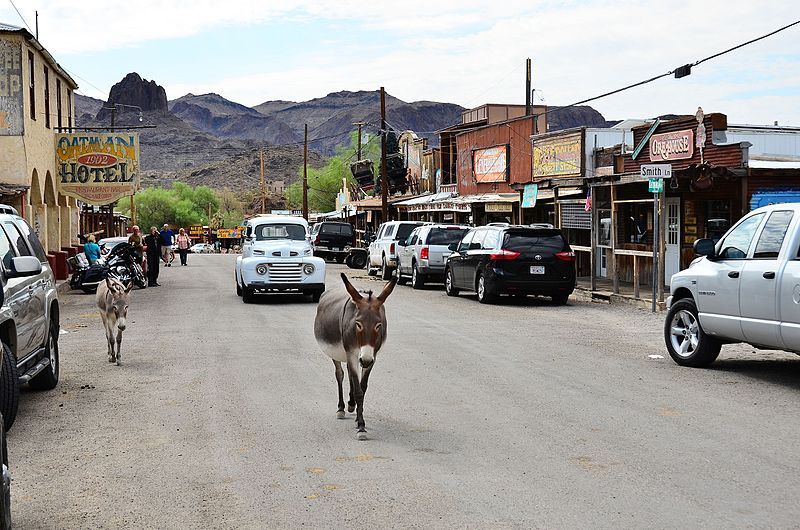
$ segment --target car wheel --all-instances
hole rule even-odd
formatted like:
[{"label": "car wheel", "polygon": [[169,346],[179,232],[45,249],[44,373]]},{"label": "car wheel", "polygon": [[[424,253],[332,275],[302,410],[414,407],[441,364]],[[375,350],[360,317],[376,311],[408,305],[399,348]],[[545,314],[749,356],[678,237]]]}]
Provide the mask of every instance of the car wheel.
[{"label": "car wheel", "polygon": [[255,302],[255,293],[253,289],[249,287],[245,286],[242,289],[242,299],[244,303],[249,304]]},{"label": "car wheel", "polygon": [[29,382],[30,387],[39,390],[51,390],[57,386],[59,377],[59,364],[60,366],[58,343],[60,329],[57,321],[51,316],[50,326],[47,341],[46,353],[51,363],[46,367]]},{"label": "car wheel", "polygon": [[451,268],[447,268],[445,276],[445,291],[448,296],[458,296],[459,290],[455,287],[454,282],[454,276]]},{"label": "car wheel", "polygon": [[16,362],[16,358],[13,353],[7,345],[3,343],[2,367],[0,370],[0,411],[3,417],[3,423],[5,431],[9,431],[14,422],[17,413],[19,394],[19,383]]},{"label": "car wheel", "polygon": [[238,280],[238,276],[235,271],[236,294],[241,297],[243,294],[241,285],[240,285]]},{"label": "car wheel", "polygon": [[690,298],[685,298],[673,303],[666,317],[664,331],[665,343],[672,359],[681,366],[698,367],[705,367],[713,363],[719,355],[721,348],[721,342],[705,334],[699,323],[697,307],[695,301]]},{"label": "car wheel", "polygon": [[483,304],[488,304],[494,302],[496,298],[495,294],[491,292],[487,285],[483,274],[479,274],[476,284],[476,290],[479,302]]},{"label": "car wheel", "polygon": [[382,259],[381,274],[380,276],[382,280],[388,280],[391,278],[392,274],[392,270],[388,268],[385,257],[385,255]]},{"label": "car wheel", "polygon": [[421,289],[425,283],[424,276],[418,272],[418,268],[416,263],[413,263],[412,265],[411,286],[415,289]]},{"label": "car wheel", "polygon": [[351,261],[351,268],[358,269],[363,269],[367,264],[367,259],[366,255],[360,253],[352,254]]},{"label": "car wheel", "polygon": [[557,305],[566,305],[569,299],[569,294],[557,294],[559,295],[554,295],[551,297],[554,304]]}]

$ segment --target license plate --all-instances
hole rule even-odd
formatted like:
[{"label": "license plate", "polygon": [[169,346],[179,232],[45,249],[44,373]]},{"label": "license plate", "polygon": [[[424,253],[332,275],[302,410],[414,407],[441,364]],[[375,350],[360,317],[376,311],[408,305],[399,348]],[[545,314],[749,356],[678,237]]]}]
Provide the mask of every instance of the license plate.
[{"label": "license plate", "polygon": [[545,274],[545,267],[543,266],[530,266],[530,274],[536,275],[540,275]]}]

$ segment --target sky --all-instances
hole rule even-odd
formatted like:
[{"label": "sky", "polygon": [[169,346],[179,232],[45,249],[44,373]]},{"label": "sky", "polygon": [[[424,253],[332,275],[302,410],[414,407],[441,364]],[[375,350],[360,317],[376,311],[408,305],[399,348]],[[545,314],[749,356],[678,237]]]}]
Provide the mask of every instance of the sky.
[{"label": "sky", "polygon": [[[457,0],[386,2],[382,0],[142,0],[114,3],[78,2],[59,0],[12,0],[32,28],[38,9],[40,41],[74,77],[85,95],[105,99],[111,86],[131,70],[164,86],[169,98],[213,92],[250,107],[269,100],[303,101],[341,90],[374,90],[384,85],[388,93],[406,101],[433,100],[473,107],[485,103],[525,103],[525,58],[532,58],[535,104],[566,105],[664,73],[775,30],[800,18],[800,3],[795,0],[735,0],[673,1],[595,0],[571,1],[505,0],[499,1]],[[727,114],[729,123],[800,125],[800,25],[695,67],[690,76],[678,80],[672,76],[590,103],[608,119],[649,118],[664,114],[693,114],[697,108]],[[0,0],[0,22],[23,25],[10,0]]]}]

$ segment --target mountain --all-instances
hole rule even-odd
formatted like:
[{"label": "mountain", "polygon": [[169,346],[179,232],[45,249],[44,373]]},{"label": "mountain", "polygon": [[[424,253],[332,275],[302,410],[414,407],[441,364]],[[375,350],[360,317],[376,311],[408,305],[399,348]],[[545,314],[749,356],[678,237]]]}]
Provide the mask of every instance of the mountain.
[{"label": "mountain", "polygon": [[83,125],[86,122],[94,119],[104,104],[104,101],[94,98],[76,93],[74,93],[74,99],[75,123]]},{"label": "mountain", "polygon": [[119,106],[123,108],[138,107],[138,111],[167,111],[167,98],[165,89],[154,81],[148,81],[142,78],[138,73],[133,72],[128,74],[119,82],[112,86],[108,100],[95,117],[101,121],[107,119],[112,115],[113,107]]},{"label": "mountain", "polygon": [[547,116],[548,122],[548,131],[554,131],[582,126],[602,128],[610,127],[619,121],[607,121],[600,112],[590,106],[575,106],[573,107],[549,107]]}]

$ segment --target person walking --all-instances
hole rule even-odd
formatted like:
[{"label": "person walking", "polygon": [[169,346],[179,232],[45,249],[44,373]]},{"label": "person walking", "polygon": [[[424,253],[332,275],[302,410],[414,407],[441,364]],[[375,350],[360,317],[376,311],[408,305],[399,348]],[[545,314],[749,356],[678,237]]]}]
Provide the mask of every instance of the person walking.
[{"label": "person walking", "polygon": [[178,250],[180,258],[181,266],[187,266],[187,260],[188,250],[191,244],[191,240],[189,236],[185,232],[184,228],[180,228],[177,237],[177,242]]},{"label": "person walking", "polygon": [[89,234],[87,241],[84,245],[84,253],[88,260],[90,265],[94,264],[101,256],[101,251],[99,246],[96,242],[95,234]]},{"label": "person walking", "polygon": [[161,259],[162,237],[155,226],[150,228],[150,234],[143,239],[146,246],[148,287],[161,286],[157,281],[159,272],[159,260]]},{"label": "person walking", "polygon": [[165,263],[167,267],[171,266],[170,258],[171,248],[174,242],[174,232],[169,228],[168,224],[165,223],[160,233],[161,239],[162,239],[161,256]]}]

